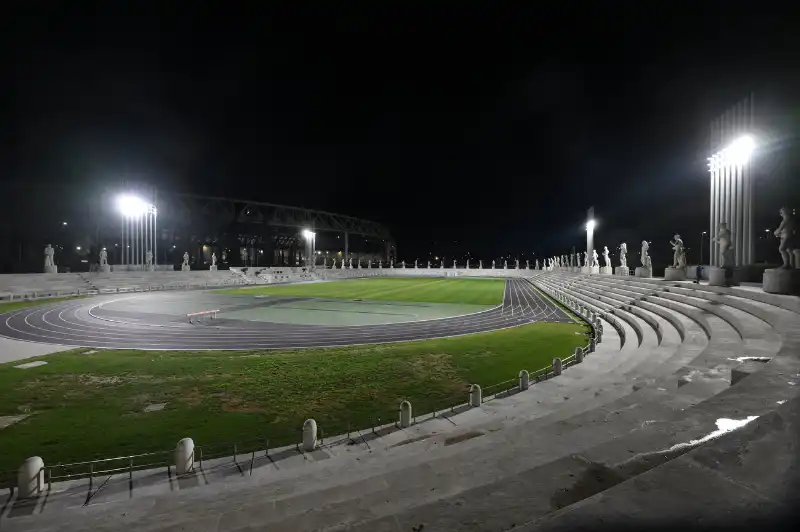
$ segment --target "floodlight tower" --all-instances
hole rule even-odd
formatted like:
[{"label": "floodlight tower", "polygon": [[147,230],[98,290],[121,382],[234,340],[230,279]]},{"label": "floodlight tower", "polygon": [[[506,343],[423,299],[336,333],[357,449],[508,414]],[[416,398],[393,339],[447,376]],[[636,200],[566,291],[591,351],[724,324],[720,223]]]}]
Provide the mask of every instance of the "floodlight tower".
[{"label": "floodlight tower", "polygon": [[305,238],[306,244],[305,248],[306,250],[306,267],[313,268],[315,267],[315,233],[309,229],[304,229],[302,232],[303,237]]},{"label": "floodlight tower", "polygon": [[594,230],[597,224],[594,215],[594,207],[590,207],[587,212],[587,221],[585,226],[586,230],[586,246],[587,256],[591,256],[594,249],[594,243],[593,239],[594,235]]},{"label": "floodlight tower", "polygon": [[117,199],[117,207],[122,217],[122,227],[121,231],[122,241],[122,253],[121,264],[129,270],[145,269],[146,257],[148,251],[153,252],[153,268],[157,262],[157,240],[156,236],[157,226],[157,210],[155,206],[148,203],[139,197],[129,194],[122,194]]},{"label": "floodlight tower", "polygon": [[712,121],[710,129],[710,151],[714,154],[707,159],[710,176],[709,264],[713,266],[720,266],[719,244],[715,241],[720,223],[726,222],[731,231],[735,265],[740,266],[753,263],[755,238],[753,228],[754,204],[754,177],[752,160],[757,147],[757,137],[753,134],[758,131],[756,123],[754,94],[750,94],[725,111],[720,117]]}]

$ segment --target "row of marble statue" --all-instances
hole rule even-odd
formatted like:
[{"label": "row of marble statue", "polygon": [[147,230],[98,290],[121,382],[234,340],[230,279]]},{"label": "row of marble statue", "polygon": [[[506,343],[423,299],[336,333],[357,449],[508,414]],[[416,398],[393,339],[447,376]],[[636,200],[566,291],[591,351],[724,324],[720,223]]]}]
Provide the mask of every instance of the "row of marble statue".
[{"label": "row of marble statue", "polygon": [[[45,261],[45,270],[55,267],[54,260],[55,250],[49,243],[44,251]],[[98,256],[100,266],[108,266],[108,253],[104,247],[99,253]],[[154,257],[152,251],[148,250],[145,255],[145,265],[149,267],[153,265],[153,259]],[[188,252],[184,252],[182,266],[188,269],[190,257]],[[217,262],[217,258],[216,253],[212,253],[212,267],[216,268]],[[226,257],[225,251],[222,255],[224,262]]]},{"label": "row of marble statue", "polygon": [[[783,268],[792,268],[792,250],[796,248],[796,243],[792,242],[796,231],[796,225],[790,210],[785,207],[779,210],[783,221],[773,234],[780,239],[779,251],[783,261]],[[578,266],[599,267],[598,254],[593,249],[590,256],[588,251],[581,253],[551,257],[542,263],[542,269],[548,269]],[[734,263],[734,251],[732,243],[732,234],[727,223],[721,222],[713,241],[719,243],[720,263],[723,267],[731,267]],[[675,234],[670,243],[673,250],[673,268],[686,268],[685,246],[679,234]],[[650,268],[649,242],[642,240],[639,260],[644,268]],[[44,251],[45,259],[45,271],[53,271],[55,250],[49,243]],[[627,243],[620,243],[620,267],[627,267]],[[603,254],[606,269],[611,267],[610,253],[608,247],[604,245]],[[108,254],[104,248],[99,253],[100,266],[108,266]],[[145,266],[149,267],[153,265],[153,253],[149,249],[145,255]],[[182,266],[184,270],[189,268],[189,254],[184,252]],[[212,269],[216,269],[217,261],[216,253],[211,253]],[[340,268],[354,268],[352,257],[347,267],[342,259]],[[242,259],[246,261],[247,251],[242,249]],[[540,263],[536,259],[534,269],[540,270]],[[222,261],[226,262],[226,253],[222,252]],[[378,268],[383,268],[383,261],[378,261]],[[370,259],[367,263],[367,268],[373,267]],[[508,264],[505,260],[502,267],[507,270]],[[479,269],[483,269],[483,261],[479,261]],[[418,269],[418,261],[414,260],[414,267]],[[519,260],[516,260],[516,269],[520,268]],[[327,267],[327,259],[324,259],[323,267]],[[390,267],[394,269],[394,261],[390,261]],[[530,269],[529,261],[526,261],[526,269]],[[356,268],[362,268],[360,259]],[[457,263],[453,260],[453,268],[457,268]],[[337,268],[334,258],[332,268]],[[492,261],[492,269],[495,269],[495,261]],[[465,266],[469,270],[469,260]],[[402,261],[402,269],[407,266]],[[426,267],[431,268],[430,260]],[[439,268],[444,268],[443,261]]]}]

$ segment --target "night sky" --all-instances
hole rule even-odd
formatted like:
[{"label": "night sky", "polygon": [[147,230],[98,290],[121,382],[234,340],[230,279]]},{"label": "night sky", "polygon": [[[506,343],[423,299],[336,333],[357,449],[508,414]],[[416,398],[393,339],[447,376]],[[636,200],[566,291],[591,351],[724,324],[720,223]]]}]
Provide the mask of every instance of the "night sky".
[{"label": "night sky", "polygon": [[3,97],[0,101],[0,178],[5,182],[86,186],[127,176],[176,190],[317,208],[385,222],[397,240],[400,259],[436,252],[442,242],[457,242],[474,257],[488,259],[504,253],[567,253],[570,245],[581,245],[585,210],[594,204],[599,222],[597,247],[647,239],[664,242],[650,251],[657,258],[671,253],[666,239],[678,230],[691,248],[708,221],[708,122],[750,91],[774,91],[797,85],[800,27],[787,2],[745,12],[734,2],[600,2],[557,6],[492,3],[493,9],[384,9],[367,12],[315,8],[244,12],[239,3],[214,10],[195,3],[169,10],[170,3],[105,2],[89,9],[69,7],[4,12],[2,30]]}]

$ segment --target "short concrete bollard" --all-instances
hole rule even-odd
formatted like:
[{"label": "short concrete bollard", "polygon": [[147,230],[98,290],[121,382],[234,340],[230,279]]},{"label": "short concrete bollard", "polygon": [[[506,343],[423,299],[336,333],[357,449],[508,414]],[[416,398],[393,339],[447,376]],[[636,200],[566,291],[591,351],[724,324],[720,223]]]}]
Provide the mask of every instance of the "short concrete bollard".
[{"label": "short concrete bollard", "polygon": [[477,407],[481,406],[482,402],[482,393],[481,388],[478,384],[473,384],[470,388],[470,406]]},{"label": "short concrete bollard", "polygon": [[192,438],[183,438],[177,444],[175,452],[175,459],[176,473],[179,475],[183,475],[191,472],[194,468],[194,444]]},{"label": "short concrete bollard", "polygon": [[400,428],[406,428],[411,425],[412,415],[412,407],[410,402],[406,400],[401,402],[400,409]]},{"label": "short concrete bollard", "polygon": [[554,375],[558,376],[562,374],[562,360],[559,358],[554,358],[552,362],[553,371]]},{"label": "short concrete bollard", "polygon": [[44,463],[41,457],[36,456],[26,459],[20,467],[18,471],[17,486],[18,484],[18,498],[24,498],[35,497],[39,495],[44,486]]},{"label": "short concrete bollard", "polygon": [[591,353],[595,352],[597,343],[597,339],[596,338],[592,338],[590,342],[589,348],[589,352]]},{"label": "short concrete bollard", "polygon": [[309,419],[304,422],[302,432],[302,437],[303,451],[310,452],[315,450],[317,443],[317,425],[314,419]]},{"label": "short concrete bollard", "polygon": [[580,363],[583,362],[584,357],[583,350],[581,347],[576,347],[575,352],[575,357],[576,363]]},{"label": "short concrete bollard", "polygon": [[519,373],[519,387],[521,391],[529,389],[530,382],[530,378],[528,370],[521,370]]}]

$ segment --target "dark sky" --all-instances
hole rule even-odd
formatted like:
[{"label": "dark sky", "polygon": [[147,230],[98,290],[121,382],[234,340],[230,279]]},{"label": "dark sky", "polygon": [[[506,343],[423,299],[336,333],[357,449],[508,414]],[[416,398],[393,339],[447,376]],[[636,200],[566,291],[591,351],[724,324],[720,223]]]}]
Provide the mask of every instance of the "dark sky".
[{"label": "dark sky", "polygon": [[3,97],[0,101],[0,165],[3,181],[87,185],[131,175],[167,188],[318,208],[373,219],[389,225],[401,253],[424,254],[433,241],[465,241],[475,257],[524,252],[553,253],[580,242],[584,210],[594,204],[600,221],[598,240],[658,238],[676,231],[694,235],[707,226],[708,184],[704,168],[709,121],[748,92],[797,76],[800,20],[789,11],[790,2],[655,2],[533,3],[492,3],[493,9],[389,9],[346,13],[330,7],[246,12],[227,3],[214,10],[201,3],[170,9],[170,3],[103,2],[91,7],[5,11],[2,24]]}]

